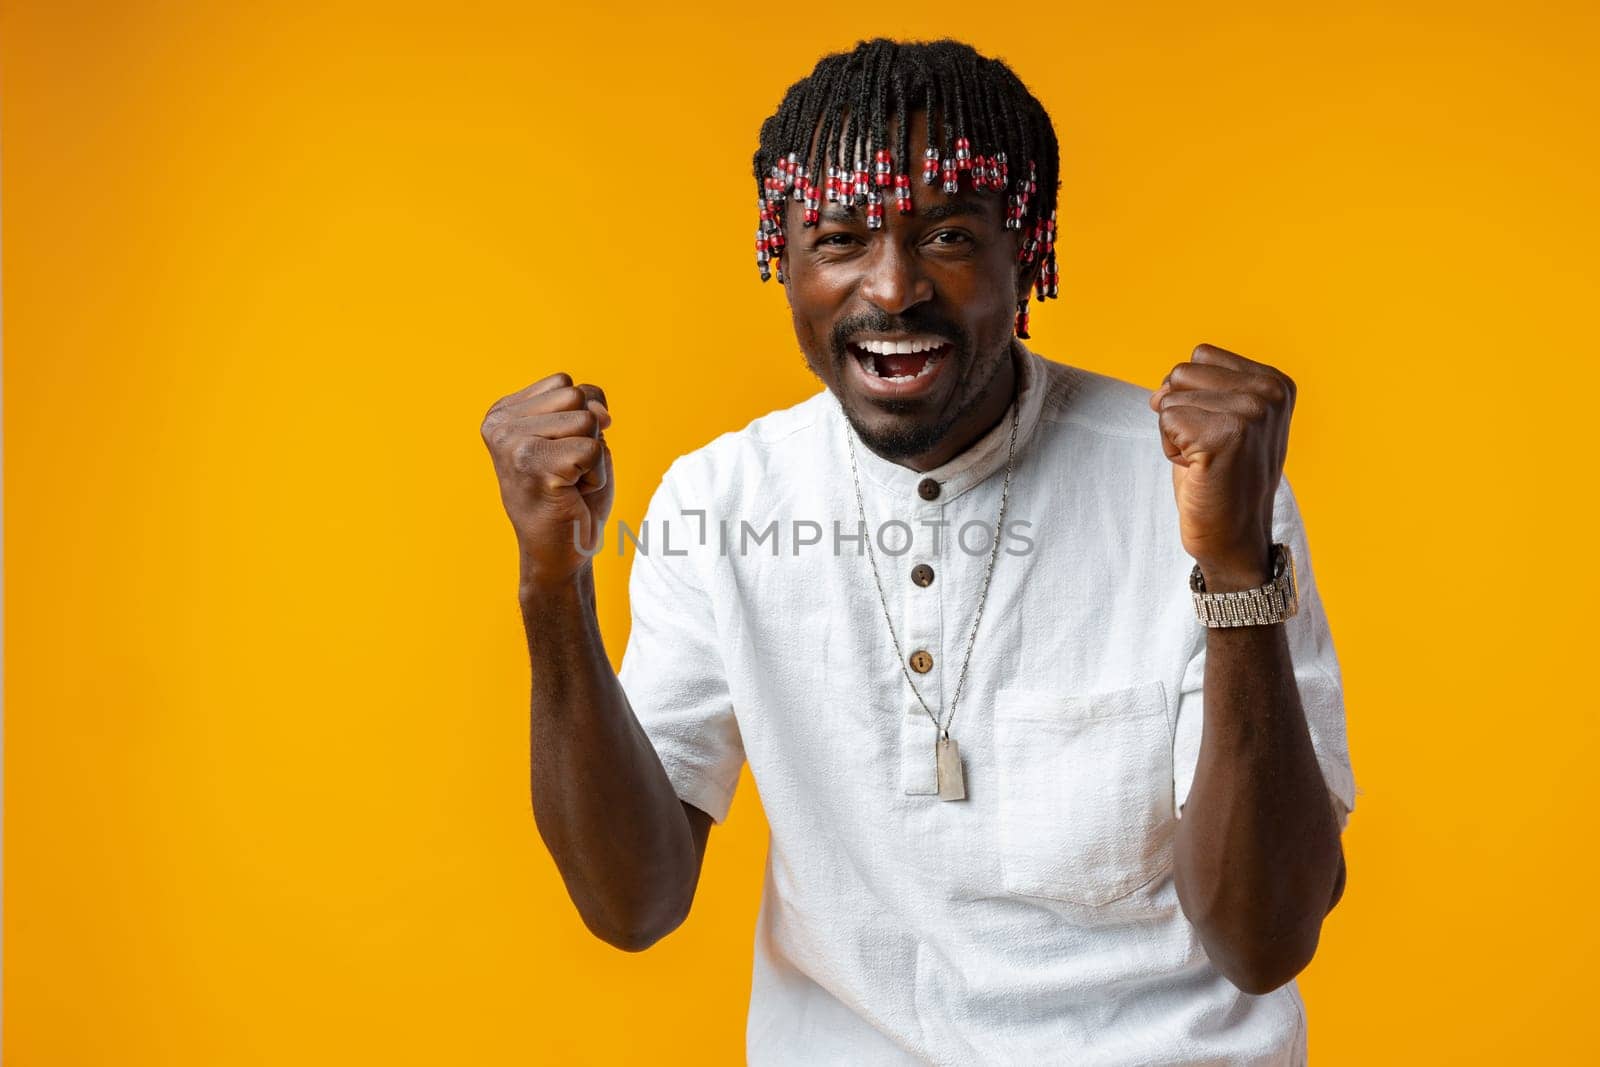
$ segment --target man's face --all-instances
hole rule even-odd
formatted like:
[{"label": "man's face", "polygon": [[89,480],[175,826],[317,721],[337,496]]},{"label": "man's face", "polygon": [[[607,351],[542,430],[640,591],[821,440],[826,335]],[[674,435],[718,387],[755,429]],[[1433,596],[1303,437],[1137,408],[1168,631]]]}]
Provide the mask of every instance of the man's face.
[{"label": "man's face", "polygon": [[[846,211],[823,201],[820,225],[804,228],[802,205],[789,199],[786,209],[785,287],[798,340],[810,367],[837,398],[864,443],[884,457],[901,461],[934,454],[954,435],[966,443],[985,427],[967,425],[977,419],[999,417],[991,393],[1011,380],[1007,373],[1017,303],[1031,282],[1032,270],[1018,266],[1022,232],[1004,229],[1005,192],[972,192],[964,172],[959,195],[949,196],[921,181],[921,165],[926,142],[925,120],[912,115],[911,159],[895,163],[912,176],[913,214],[900,214],[891,187],[885,188],[883,226],[875,232],[867,228],[865,206]],[[925,349],[914,353],[885,351],[896,347]]]}]

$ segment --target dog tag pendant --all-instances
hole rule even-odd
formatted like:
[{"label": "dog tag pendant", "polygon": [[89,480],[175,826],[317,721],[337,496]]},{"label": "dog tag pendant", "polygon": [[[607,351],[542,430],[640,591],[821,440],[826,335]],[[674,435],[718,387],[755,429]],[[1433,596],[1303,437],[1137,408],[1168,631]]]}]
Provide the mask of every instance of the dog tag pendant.
[{"label": "dog tag pendant", "polygon": [[961,800],[965,798],[964,780],[959,751],[956,741],[946,732],[942,732],[936,743],[936,764],[938,795],[939,799],[945,801]]}]

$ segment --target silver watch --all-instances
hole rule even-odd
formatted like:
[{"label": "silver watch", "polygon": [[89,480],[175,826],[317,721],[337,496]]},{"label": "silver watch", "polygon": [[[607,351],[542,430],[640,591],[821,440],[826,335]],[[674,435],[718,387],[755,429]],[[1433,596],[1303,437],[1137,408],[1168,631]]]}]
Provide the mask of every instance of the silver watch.
[{"label": "silver watch", "polygon": [[1235,592],[1207,593],[1199,564],[1195,564],[1190,576],[1190,586],[1197,616],[1202,624],[1210,628],[1272,625],[1282,622],[1294,616],[1298,608],[1298,600],[1294,561],[1288,545],[1279,542],[1272,545],[1272,578],[1260,587]]}]

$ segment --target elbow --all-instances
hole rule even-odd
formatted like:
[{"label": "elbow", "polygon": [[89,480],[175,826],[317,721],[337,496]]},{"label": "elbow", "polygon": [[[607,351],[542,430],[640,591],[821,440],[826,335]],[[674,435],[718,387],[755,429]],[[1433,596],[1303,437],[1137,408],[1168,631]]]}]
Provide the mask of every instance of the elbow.
[{"label": "elbow", "polygon": [[1243,992],[1252,996],[1263,996],[1273,992],[1287,984],[1298,974],[1298,969],[1285,972],[1273,969],[1258,968],[1254,970],[1234,973],[1224,972],[1230,983]]},{"label": "elbow", "polygon": [[582,914],[583,921],[592,934],[605,943],[624,952],[639,953],[647,950],[678,928],[687,919],[690,902],[684,901],[623,916],[602,916]]},{"label": "elbow", "polygon": [[1218,906],[1216,893],[1208,897],[1187,891],[1189,884],[1180,878],[1178,885],[1179,902],[1213,966],[1239,990],[1254,997],[1269,994],[1292,982],[1311,962],[1319,945],[1323,921],[1344,890],[1346,877],[1342,854],[1332,884],[1298,905],[1288,901],[1273,904],[1254,899],[1232,901],[1228,907]]},{"label": "elbow", "polygon": [[671,932],[669,929],[652,929],[640,926],[626,928],[600,929],[590,925],[590,930],[597,937],[609,945],[624,952],[637,953],[645,951]]},{"label": "elbow", "polygon": [[1296,931],[1290,935],[1242,948],[1231,946],[1214,948],[1208,947],[1208,954],[1219,971],[1236,987],[1246,994],[1261,996],[1277,990],[1290,982],[1308,966],[1314,956],[1320,936],[1320,923],[1316,923],[1308,930]]}]

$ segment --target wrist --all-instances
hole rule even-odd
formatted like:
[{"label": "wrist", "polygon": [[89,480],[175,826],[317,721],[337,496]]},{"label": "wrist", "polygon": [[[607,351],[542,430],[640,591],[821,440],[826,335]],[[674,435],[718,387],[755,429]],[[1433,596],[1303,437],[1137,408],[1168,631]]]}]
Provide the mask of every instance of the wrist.
[{"label": "wrist", "polygon": [[[1211,560],[1212,575],[1208,576],[1197,562],[1191,572],[1189,584],[1198,620],[1206,627],[1265,626],[1283,622],[1298,611],[1298,597],[1292,552],[1287,544],[1277,543],[1269,551],[1269,565],[1266,580],[1262,580],[1249,563],[1234,561],[1219,565]],[[1213,588],[1213,580],[1224,588]]]},{"label": "wrist", "polygon": [[570,574],[551,576],[536,572],[524,561],[519,586],[519,600],[525,611],[531,609],[542,612],[572,606],[588,606],[593,600],[592,567],[587,562],[577,571]]},{"label": "wrist", "polygon": [[1196,561],[1204,579],[1206,591],[1210,593],[1238,592],[1259,588],[1271,582],[1274,576],[1271,545],[1266,545],[1258,554],[1240,555],[1223,558]]}]

